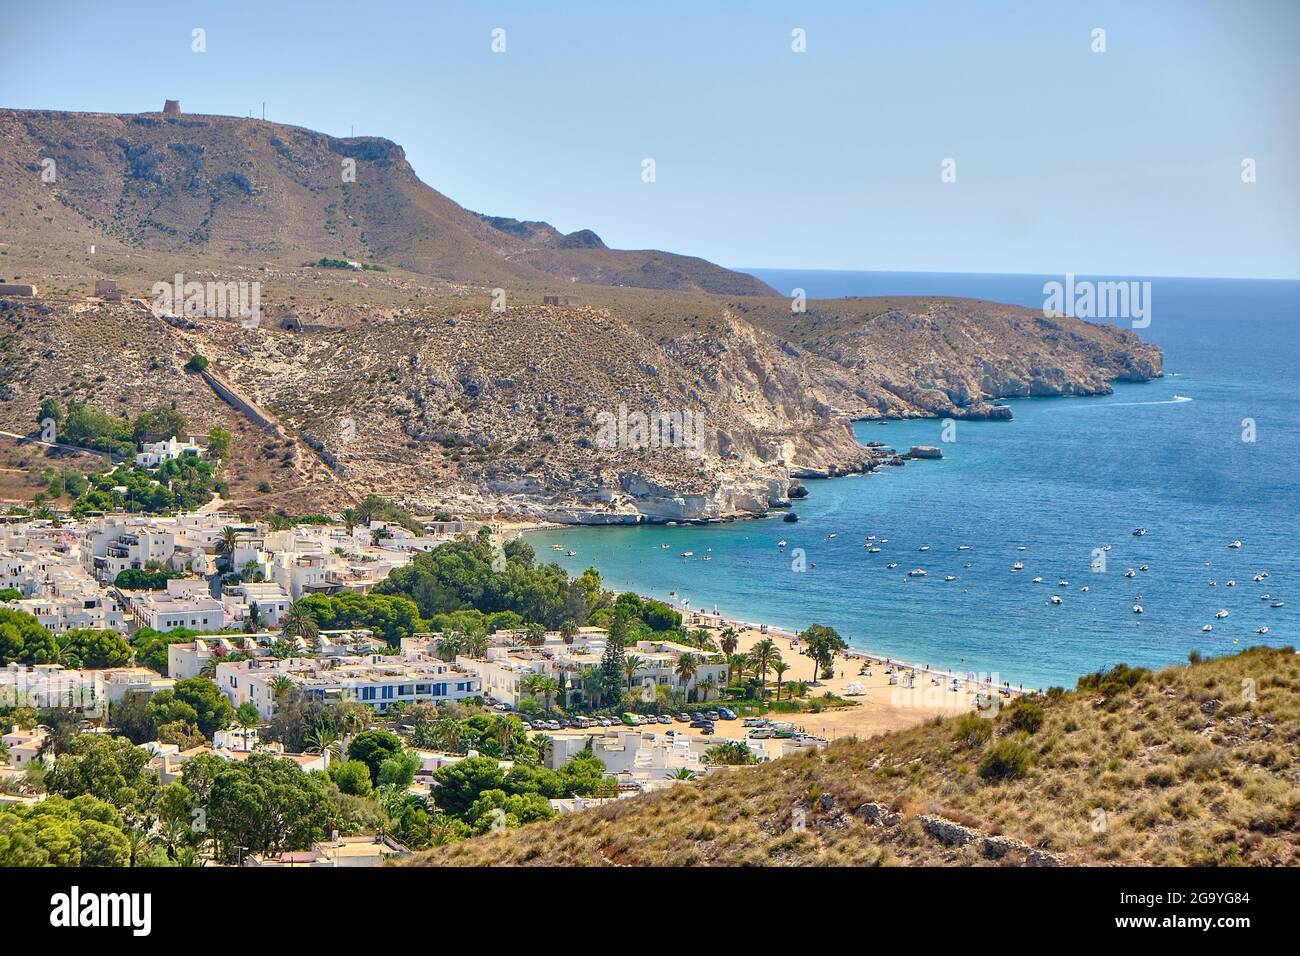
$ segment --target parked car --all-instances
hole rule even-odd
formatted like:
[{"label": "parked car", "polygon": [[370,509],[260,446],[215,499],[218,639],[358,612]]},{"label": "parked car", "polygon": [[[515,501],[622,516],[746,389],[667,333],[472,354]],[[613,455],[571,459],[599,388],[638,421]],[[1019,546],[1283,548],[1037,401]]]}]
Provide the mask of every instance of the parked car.
[{"label": "parked car", "polygon": [[718,720],[720,716],[719,712],[715,711],[709,711],[705,713],[705,717],[710,720],[714,721]]},{"label": "parked car", "polygon": [[530,721],[521,721],[522,725],[526,731],[534,731],[534,726]]},{"label": "parked car", "polygon": [[746,717],[743,722],[743,726],[748,727],[762,727],[767,726],[769,722],[766,719],[757,717]]},{"label": "parked car", "polygon": [[626,725],[635,727],[639,725],[640,721],[636,714],[629,713],[624,713],[621,718],[623,723]]},{"label": "parked car", "polygon": [[691,718],[688,714],[684,713],[680,713],[675,716],[675,718],[678,722],[689,723]]},{"label": "parked car", "polygon": [[613,726],[613,722],[610,718],[606,717],[600,717],[597,721],[601,727],[609,727]]},{"label": "parked car", "polygon": [[510,709],[508,705],[502,703],[498,703],[493,705],[493,709],[499,712],[508,712]]},{"label": "parked car", "polygon": [[724,720],[733,720],[737,719],[735,713],[726,708],[719,708],[718,711],[720,717]]},{"label": "parked car", "polygon": [[691,716],[692,720],[697,721],[705,720],[705,716],[700,712],[692,712],[690,716]]},{"label": "parked car", "polygon": [[688,725],[692,728],[701,729],[712,726],[710,722],[704,719],[697,719],[699,720],[694,720]]},{"label": "parked car", "polygon": [[748,732],[747,737],[751,739],[767,739],[773,737],[773,731],[767,727],[755,727]]},{"label": "parked car", "polygon": [[549,720],[545,723],[548,730],[557,731],[561,729],[560,724],[555,720]]},{"label": "parked car", "polygon": [[667,715],[661,714],[656,717],[658,724],[671,724],[671,718]]}]

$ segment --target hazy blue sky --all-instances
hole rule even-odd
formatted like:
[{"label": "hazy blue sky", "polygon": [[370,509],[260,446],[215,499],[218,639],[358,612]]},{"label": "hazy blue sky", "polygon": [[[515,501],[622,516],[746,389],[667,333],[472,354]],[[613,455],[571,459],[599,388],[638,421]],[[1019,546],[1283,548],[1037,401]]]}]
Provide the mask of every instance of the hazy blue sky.
[{"label": "hazy blue sky", "polygon": [[[71,2],[3,3],[0,13],[0,106],[115,112],[159,110],[165,97],[179,98],[187,112],[245,115],[267,103],[267,118],[340,135],[382,135],[400,143],[423,180],[473,210],[549,221],[566,231],[590,226],[614,247],[672,249],[735,266],[1009,272],[1273,276],[1300,276],[1300,2],[933,2],[742,2],[738,0],[558,2]],[[191,53],[192,28],[206,29],[207,53]],[[1256,160],[1258,182],[1241,183],[1242,159]],[[791,30],[807,31],[807,53],[791,52]],[[657,183],[641,182],[641,161],[657,162]],[[506,29],[506,53],[493,54],[490,33]],[[956,183],[940,181],[945,158],[956,159]],[[1105,28],[1107,52],[1093,53],[1091,32]]]}]

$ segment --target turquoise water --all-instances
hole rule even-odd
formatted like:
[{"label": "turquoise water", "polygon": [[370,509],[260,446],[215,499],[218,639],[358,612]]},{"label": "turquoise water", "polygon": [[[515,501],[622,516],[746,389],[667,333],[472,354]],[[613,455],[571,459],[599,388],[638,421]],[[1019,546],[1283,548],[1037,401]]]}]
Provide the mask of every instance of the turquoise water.
[{"label": "turquoise water", "polygon": [[[1154,279],[1151,326],[1139,333],[1165,350],[1165,379],[1117,386],[1110,397],[1014,400],[1014,421],[957,423],[956,442],[943,442],[938,420],[857,424],[859,441],[881,440],[901,450],[918,443],[942,445],[946,457],[864,476],[809,482],[810,497],[796,503],[797,525],[775,518],[712,526],[577,528],[532,533],[533,545],[573,573],[594,564],[610,585],[667,598],[670,592],[733,617],[799,628],[814,622],[834,625],[855,647],[922,663],[990,673],[1025,686],[1072,685],[1076,675],[1121,661],[1149,666],[1183,661],[1191,648],[1217,655],[1252,644],[1296,644],[1300,592],[1297,554],[1300,430],[1295,404],[1300,390],[1300,282]],[[783,292],[800,285],[812,296],[934,292],[975,296],[1041,307],[1043,277],[848,273],[755,272]],[[1093,572],[1094,551],[1107,543],[1106,570]],[[862,547],[872,534],[889,540],[876,555]],[[791,570],[794,548],[805,551],[806,571]],[[1256,441],[1241,440],[1246,417],[1256,422]],[[578,552],[573,559],[549,551],[552,541]],[[929,571],[925,579],[905,576],[915,566]],[[1286,601],[1277,610],[1262,595]],[[1139,594],[1144,614],[1131,611]]]}]

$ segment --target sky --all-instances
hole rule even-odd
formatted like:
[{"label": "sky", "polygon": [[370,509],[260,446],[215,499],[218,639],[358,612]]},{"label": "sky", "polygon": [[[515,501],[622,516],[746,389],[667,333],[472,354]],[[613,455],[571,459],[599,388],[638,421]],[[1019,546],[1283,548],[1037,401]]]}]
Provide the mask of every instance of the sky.
[{"label": "sky", "polygon": [[[0,0],[0,106],[103,112],[158,111],[165,98],[178,98],[186,112],[261,116],[334,134],[379,135],[399,143],[422,180],[473,211],[550,222],[565,232],[589,227],[616,248],[662,248],[740,267],[1300,278],[1300,3],[1295,0],[1131,0],[1115,3],[858,0],[793,3],[737,0],[414,2],[84,2]],[[806,52],[794,52],[794,30],[804,30]],[[203,29],[206,52],[194,52],[194,29]],[[504,30],[504,52],[493,51],[494,30]],[[654,160],[654,182],[643,181],[644,160]]]}]

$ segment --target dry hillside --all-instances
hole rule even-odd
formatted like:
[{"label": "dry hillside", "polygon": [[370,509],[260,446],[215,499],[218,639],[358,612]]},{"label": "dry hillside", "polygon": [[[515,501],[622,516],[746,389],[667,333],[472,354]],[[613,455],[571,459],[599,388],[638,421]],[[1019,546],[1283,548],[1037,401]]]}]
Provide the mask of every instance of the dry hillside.
[{"label": "dry hillside", "polygon": [[[1145,676],[1131,687],[1123,682],[1065,694],[1044,704],[1044,720],[1032,734],[1017,729],[1007,708],[997,715],[991,739],[979,740],[983,718],[949,718],[869,740],[837,742],[823,751],[740,769],[501,834],[478,837],[418,855],[415,865],[673,865],[1295,865],[1300,862],[1300,661],[1292,649],[1260,649]],[[1022,751],[1029,768],[1021,779],[985,779],[979,770],[996,749]]]}]

